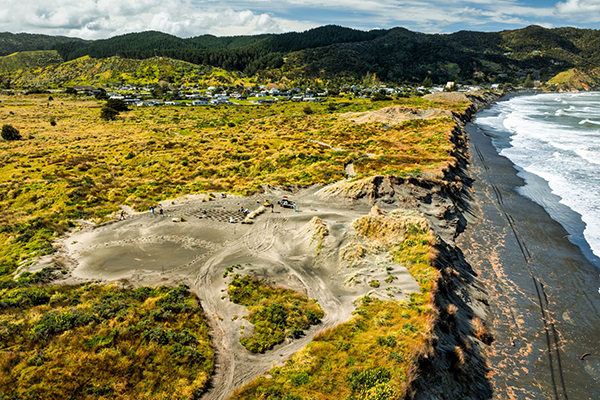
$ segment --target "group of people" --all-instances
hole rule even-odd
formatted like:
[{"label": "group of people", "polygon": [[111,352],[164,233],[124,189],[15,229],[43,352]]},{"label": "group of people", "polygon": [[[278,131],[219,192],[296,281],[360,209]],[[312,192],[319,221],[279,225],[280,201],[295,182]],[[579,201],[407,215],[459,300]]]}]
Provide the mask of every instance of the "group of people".
[{"label": "group of people", "polygon": [[[161,217],[164,216],[164,211],[162,207],[160,205],[158,208],[158,212],[157,210],[154,206],[150,206],[149,209],[149,210],[152,215],[156,215],[158,213]],[[119,214],[118,220],[120,221],[126,219],[127,217],[126,211],[122,210],[121,211]]]},{"label": "group of people", "polygon": [[[164,216],[164,212],[162,208],[162,207],[159,206],[158,211],[158,213],[161,217]],[[155,208],[154,206],[150,206],[149,209],[152,215],[156,215],[155,212]]]}]

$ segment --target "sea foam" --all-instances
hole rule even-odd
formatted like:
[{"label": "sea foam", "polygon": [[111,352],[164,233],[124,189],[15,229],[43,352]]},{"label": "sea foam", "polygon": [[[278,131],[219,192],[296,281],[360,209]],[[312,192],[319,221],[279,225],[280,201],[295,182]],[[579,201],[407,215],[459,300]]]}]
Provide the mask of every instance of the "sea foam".
[{"label": "sea foam", "polygon": [[489,112],[480,113],[476,121],[479,127],[491,137],[499,152],[525,171],[538,176],[546,181],[551,191],[560,198],[560,202],[579,214],[585,225],[583,236],[596,256],[600,256],[600,177],[598,165],[600,165],[600,93],[544,94],[532,96],[520,96],[494,105]]}]

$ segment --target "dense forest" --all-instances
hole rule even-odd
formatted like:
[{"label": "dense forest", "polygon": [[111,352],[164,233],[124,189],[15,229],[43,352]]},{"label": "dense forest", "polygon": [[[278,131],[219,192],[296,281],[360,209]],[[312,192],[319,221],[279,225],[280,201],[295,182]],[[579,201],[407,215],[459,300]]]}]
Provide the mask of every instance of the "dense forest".
[{"label": "dense forest", "polygon": [[517,30],[487,33],[466,31],[449,34],[423,34],[400,28],[385,30],[362,31],[330,25],[299,33],[271,34],[248,36],[220,37],[205,35],[184,39],[156,31],[126,34],[103,40],[89,41],[70,38],[20,34],[0,34],[0,55],[16,51],[54,49],[66,61],[88,56],[95,58],[106,58],[114,56],[133,59],[144,59],[160,56],[242,73],[248,76],[259,74],[269,77],[274,70],[277,76],[295,79],[361,80],[366,74],[375,74],[381,80],[391,82],[420,82],[428,76],[436,84],[451,80],[466,82],[513,82],[522,80],[526,75],[531,74],[545,80],[571,68],[592,69],[600,65],[600,55],[597,51],[600,40],[600,32],[595,30],[568,28],[549,29],[533,26]]}]

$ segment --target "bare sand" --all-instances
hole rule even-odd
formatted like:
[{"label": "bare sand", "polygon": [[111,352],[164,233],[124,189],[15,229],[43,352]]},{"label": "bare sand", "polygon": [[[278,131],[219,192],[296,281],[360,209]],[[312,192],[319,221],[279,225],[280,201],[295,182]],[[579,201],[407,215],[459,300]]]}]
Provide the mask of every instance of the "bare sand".
[{"label": "bare sand", "polygon": [[[273,365],[280,364],[306,344],[320,331],[347,321],[355,307],[354,300],[368,293],[385,299],[408,300],[410,293],[419,292],[419,286],[404,266],[392,263],[385,251],[374,250],[354,235],[352,221],[372,211],[368,202],[355,202],[336,195],[339,184],[332,188],[315,187],[291,193],[275,190],[251,198],[229,197],[207,201],[203,195],[163,203],[164,216],[148,212],[133,215],[122,221],[114,221],[98,226],[83,223],[80,229],[62,240],[57,254],[39,261],[38,269],[51,262],[60,262],[68,266],[71,272],[68,282],[119,282],[126,286],[187,284],[198,295],[210,321],[216,353],[216,371],[211,388],[202,399],[224,399],[236,388],[257,376],[266,373]],[[239,344],[240,335],[251,328],[251,324],[241,317],[247,314],[246,309],[229,301],[226,295],[228,280],[222,276],[228,266],[241,265],[235,272],[262,277],[276,284],[297,290],[317,300],[326,313],[322,323],[313,327],[300,339],[290,340],[263,354],[253,354]],[[239,207],[258,210],[266,199],[275,203],[274,213],[269,210],[255,217],[252,224],[242,224],[245,218]],[[276,204],[285,194],[297,203],[297,211]],[[368,285],[373,278],[379,280],[381,287],[374,289]],[[400,206],[395,203],[381,205],[390,212]],[[391,284],[383,281],[391,274],[396,278]]]},{"label": "bare sand", "polygon": [[448,110],[436,109],[427,109],[423,110],[410,108],[399,106],[392,106],[373,111],[353,113],[348,113],[340,114],[340,117],[350,120],[358,124],[371,123],[375,122],[384,123],[390,125],[398,124],[410,120],[421,120],[434,119],[448,117],[452,117],[452,113]]}]

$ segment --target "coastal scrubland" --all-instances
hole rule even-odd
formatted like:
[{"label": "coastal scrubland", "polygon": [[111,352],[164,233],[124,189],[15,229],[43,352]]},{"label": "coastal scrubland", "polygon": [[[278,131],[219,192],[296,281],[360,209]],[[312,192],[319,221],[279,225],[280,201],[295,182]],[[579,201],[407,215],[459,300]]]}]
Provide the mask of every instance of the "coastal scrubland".
[{"label": "coastal scrubland", "polygon": [[[322,104],[285,103],[266,106],[172,107],[136,107],[110,122],[99,119],[102,102],[62,94],[0,97],[0,120],[19,129],[23,140],[0,142],[0,256],[0,334],[10,338],[0,356],[2,369],[15,372],[3,375],[4,393],[17,398],[39,395],[77,397],[82,389],[89,398],[151,398],[159,395],[194,399],[205,389],[213,367],[213,354],[208,339],[208,323],[196,298],[184,287],[131,289],[91,284],[60,286],[51,284],[63,274],[59,265],[41,275],[22,274],[13,281],[16,268],[27,268],[33,258],[56,252],[55,241],[84,220],[99,223],[115,218],[121,204],[142,211],[162,200],[192,193],[226,192],[244,195],[262,191],[266,187],[294,188],[335,182],[346,178],[346,167],[352,163],[357,180],[379,174],[442,180],[445,169],[453,162],[451,137],[455,122],[448,116],[431,119],[359,123],[341,114],[375,111],[391,106],[418,109],[436,108],[461,112],[468,104],[440,104],[417,98],[375,102],[365,99],[338,98]],[[404,393],[415,369],[415,361],[427,347],[435,314],[431,299],[437,274],[432,266],[434,239],[426,221],[376,213],[356,221],[356,234],[377,252],[386,251],[393,262],[406,266],[422,288],[405,302],[366,296],[359,301],[352,320],[322,333],[284,365],[243,387],[232,398],[330,398],[332,393],[351,398],[395,398]],[[248,308],[248,321],[254,324],[254,335],[243,339],[243,345],[252,352],[268,351],[287,336],[295,337],[324,316],[317,303],[291,290],[272,287],[246,277],[233,276],[229,290],[231,300]],[[50,393],[53,380],[62,379],[80,369],[82,381],[75,380],[60,393]],[[27,381],[14,375],[40,377],[40,385],[25,393]],[[281,304],[288,318],[275,321],[273,317]],[[151,374],[142,383],[142,365],[151,365]],[[126,385],[119,376],[134,376]],[[391,229],[381,242],[381,230]]]},{"label": "coastal scrubland", "polygon": [[62,275],[60,269],[50,268],[34,274],[22,273],[16,281],[3,281],[0,287],[0,391],[3,399],[54,399],[77,398],[148,399],[185,399],[196,398],[204,391],[213,371],[213,353],[208,334],[209,330],[197,298],[184,285],[176,288],[158,287],[141,287],[134,290],[124,289],[115,284],[106,286],[93,284],[70,286],[46,285]]},{"label": "coastal scrubland", "polygon": [[353,162],[358,178],[375,174],[392,174],[402,176],[437,175],[451,159],[449,152],[453,145],[449,140],[453,126],[451,118],[408,121],[393,125],[379,123],[359,124],[338,117],[339,113],[371,110],[395,104],[416,108],[441,107],[460,110],[461,105],[441,105],[418,98],[376,103],[361,99],[338,101],[310,106],[312,114],[305,114],[305,104],[290,103],[267,106],[248,106],[136,108],[109,122],[99,119],[101,102],[56,95],[49,101],[47,95],[1,97],[0,117],[2,124],[10,124],[19,130],[24,140],[2,143],[0,151],[0,238],[4,244],[0,250],[0,274],[6,277],[23,260],[53,252],[52,241],[74,226],[76,220],[85,219],[96,223],[107,220],[124,204],[138,210],[146,210],[160,200],[197,192],[231,192],[247,194],[260,190],[263,185],[289,187],[331,183],[346,177],[344,166]]}]

